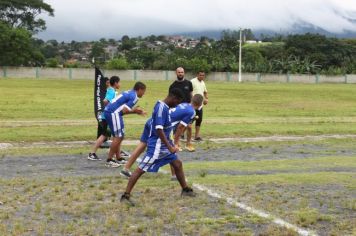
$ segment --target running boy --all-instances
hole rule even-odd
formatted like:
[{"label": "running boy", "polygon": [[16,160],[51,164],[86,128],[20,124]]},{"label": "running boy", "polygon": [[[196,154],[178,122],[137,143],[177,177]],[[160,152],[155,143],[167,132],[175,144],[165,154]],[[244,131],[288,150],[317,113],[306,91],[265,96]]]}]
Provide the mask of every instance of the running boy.
[{"label": "running boy", "polygon": [[182,196],[196,196],[192,188],[188,187],[185,178],[182,163],[176,156],[177,149],[169,139],[170,133],[172,129],[169,109],[178,105],[181,101],[183,97],[182,92],[178,89],[172,89],[167,97],[162,101],[158,101],[155,106],[152,114],[151,133],[147,141],[147,151],[145,156],[137,168],[129,179],[125,192],[121,197],[120,201],[124,201],[133,206],[134,204],[130,198],[130,194],[138,179],[146,172],[158,172],[159,168],[167,164],[171,164],[175,170],[177,178],[182,188]]},{"label": "running boy", "polygon": [[[138,107],[133,108],[138,101],[144,94],[146,90],[146,85],[141,82],[136,82],[132,90],[125,91],[118,96],[109,104],[105,107],[104,114],[106,120],[110,128],[113,138],[110,148],[107,161],[107,166],[118,167],[124,163],[122,162],[118,162],[113,159],[114,154],[116,153],[120,154],[120,149],[121,143],[124,138],[124,127],[123,114],[131,114],[135,113],[139,115],[146,115],[146,112],[142,109]],[[117,159],[121,158],[117,156]]]}]

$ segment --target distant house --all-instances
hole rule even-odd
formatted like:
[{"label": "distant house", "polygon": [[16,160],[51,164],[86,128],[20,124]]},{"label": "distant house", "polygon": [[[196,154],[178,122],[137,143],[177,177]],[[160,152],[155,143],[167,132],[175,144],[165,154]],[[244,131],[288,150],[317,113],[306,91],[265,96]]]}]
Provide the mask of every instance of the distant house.
[{"label": "distant house", "polygon": [[114,55],[117,55],[118,51],[118,47],[114,45],[108,45],[108,46],[104,48],[105,54],[109,55],[109,58],[112,59],[116,56]]}]

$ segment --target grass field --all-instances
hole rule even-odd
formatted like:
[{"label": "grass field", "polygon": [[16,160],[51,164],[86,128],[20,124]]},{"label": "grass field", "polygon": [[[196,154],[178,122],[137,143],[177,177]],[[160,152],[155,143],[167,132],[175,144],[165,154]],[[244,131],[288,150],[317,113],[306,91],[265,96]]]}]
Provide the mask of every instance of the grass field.
[{"label": "grass field", "polygon": [[[356,134],[356,105],[356,86],[340,84],[321,84],[317,85],[295,84],[241,84],[208,82],[209,96],[209,104],[205,109],[204,124],[202,132],[209,137],[252,136],[324,134]],[[96,131],[96,123],[93,112],[93,82],[86,80],[75,81],[55,80],[46,80],[0,79],[0,86],[0,142],[75,140],[92,140]],[[138,103],[150,112],[157,99],[163,99],[167,92],[170,81],[147,82],[148,87],[146,96]],[[136,138],[140,133],[145,119],[137,116],[127,116],[127,138]],[[130,89],[134,82],[122,82],[122,90]]]},{"label": "grass field", "polygon": [[[93,113],[92,92],[92,81],[0,79],[0,143],[17,144],[12,148],[0,149],[0,235],[298,235],[297,232],[274,223],[272,215],[315,234],[322,235],[356,235],[356,147],[354,138],[342,138],[343,134],[356,134],[356,96],[356,86],[339,84],[320,84],[314,85],[292,84],[243,84],[207,82],[209,93],[209,103],[206,107],[202,132],[204,138],[229,137],[239,137],[341,134],[341,138],[331,138],[320,140],[276,141],[234,142],[216,143],[208,141],[198,144],[196,153],[180,152],[189,184],[202,185],[224,196],[270,214],[270,218],[263,218],[253,213],[231,205],[229,201],[212,197],[205,192],[196,190],[199,195],[194,199],[181,198],[178,184],[170,180],[169,175],[162,173],[144,175],[133,191],[133,198],[139,205],[131,207],[121,204],[118,200],[128,181],[120,176],[118,170],[105,168],[102,162],[90,162],[85,159],[91,145],[85,144],[75,146],[53,145],[41,147],[21,144],[33,142],[93,140],[96,133],[96,124]],[[155,101],[164,97],[170,82],[149,82],[146,96],[139,102],[150,112]],[[136,116],[127,116],[126,121],[128,138],[137,139],[146,119]],[[123,81],[123,89],[129,89],[134,83]],[[107,150],[99,150],[99,155],[104,158]],[[124,146],[128,150],[132,150],[134,146]]]}]

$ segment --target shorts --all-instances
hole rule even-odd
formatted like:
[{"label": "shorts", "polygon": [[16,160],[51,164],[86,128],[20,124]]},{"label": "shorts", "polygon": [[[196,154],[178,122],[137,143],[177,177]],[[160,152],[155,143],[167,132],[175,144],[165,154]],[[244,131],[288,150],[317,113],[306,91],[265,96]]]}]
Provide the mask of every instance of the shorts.
[{"label": "shorts", "polygon": [[110,137],[110,131],[108,129],[108,125],[106,121],[107,120],[101,120],[99,123],[98,121],[97,137],[98,138],[102,135],[108,137]]},{"label": "shorts", "polygon": [[147,120],[145,124],[143,132],[141,136],[140,141],[144,143],[147,143],[147,141],[151,133],[152,118],[151,118]]},{"label": "shorts", "polygon": [[165,152],[160,152],[155,158],[155,155],[149,155],[148,152],[149,154],[148,150],[146,154],[139,165],[139,168],[144,171],[147,172],[158,172],[159,168],[174,161],[178,159],[177,155],[175,153]]},{"label": "shorts", "polygon": [[152,143],[151,144],[153,143],[153,145],[148,145],[147,151],[140,164],[139,163],[139,168],[144,171],[147,172],[158,172],[159,168],[174,161],[174,160],[178,159],[177,155],[174,153],[169,152],[169,150],[162,144],[160,139],[155,140],[157,141],[151,140],[147,140]]},{"label": "shorts", "polygon": [[199,118],[195,120],[195,126],[201,126],[201,125],[203,118],[203,108],[199,109],[201,110],[196,110],[196,116],[200,117]]},{"label": "shorts", "polygon": [[106,121],[110,128],[112,136],[115,137],[121,137],[123,138],[125,133],[124,130],[124,126],[123,117],[118,113],[113,113],[107,112],[105,111],[104,113]]}]

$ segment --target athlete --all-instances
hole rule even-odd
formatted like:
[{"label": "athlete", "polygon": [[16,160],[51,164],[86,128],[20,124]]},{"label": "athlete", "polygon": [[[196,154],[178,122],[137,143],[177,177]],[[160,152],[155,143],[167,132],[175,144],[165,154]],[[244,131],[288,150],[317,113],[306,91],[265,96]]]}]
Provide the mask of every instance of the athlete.
[{"label": "athlete", "polygon": [[[203,98],[201,95],[193,96],[191,103],[181,103],[176,107],[171,109],[170,112],[172,126],[175,130],[174,135],[174,144],[179,150],[179,138],[184,132],[186,128],[192,121],[195,117],[195,109],[199,108],[203,102]],[[146,123],[138,145],[132,153],[129,159],[120,173],[121,175],[129,178],[131,175],[130,169],[136,160],[144,151],[147,145],[147,141],[149,137],[152,133],[151,126],[152,128],[152,118],[149,118]],[[172,170],[172,179],[176,179],[173,167]]]},{"label": "athlete", "polygon": [[[118,96],[109,104],[105,107],[104,114],[106,120],[110,128],[113,139],[109,152],[106,165],[112,167],[118,167],[125,163],[123,160],[118,162],[113,159],[114,154],[116,153],[120,154],[121,143],[124,138],[124,123],[123,116],[126,114],[131,114],[146,115],[146,112],[142,108],[138,107],[134,107],[138,101],[145,93],[146,89],[146,85],[141,82],[136,82],[132,90],[125,91]],[[116,158],[120,160],[120,156]]]},{"label": "athlete", "polygon": [[152,114],[151,133],[147,141],[147,150],[146,154],[137,168],[129,179],[126,190],[119,201],[124,202],[132,206],[136,205],[131,201],[130,196],[131,192],[138,179],[146,172],[158,172],[159,168],[167,164],[171,164],[175,171],[178,180],[182,188],[181,196],[196,196],[192,188],[188,187],[185,178],[182,163],[178,158],[176,153],[178,150],[173,144],[169,137],[172,129],[171,119],[170,118],[169,109],[178,105],[181,101],[183,97],[181,90],[177,89],[172,89],[167,97],[162,101],[158,101],[155,106]]}]

